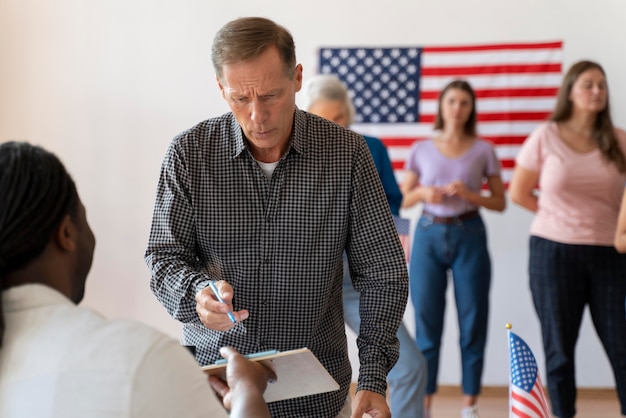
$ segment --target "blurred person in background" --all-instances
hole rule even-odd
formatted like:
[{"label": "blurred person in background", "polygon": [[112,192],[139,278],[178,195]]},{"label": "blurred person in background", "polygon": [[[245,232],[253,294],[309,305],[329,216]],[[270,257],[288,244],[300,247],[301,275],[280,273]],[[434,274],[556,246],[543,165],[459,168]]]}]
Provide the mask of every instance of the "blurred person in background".
[{"label": "blurred person in background", "polygon": [[537,127],[525,141],[516,159],[516,165],[509,189],[511,201],[535,213],[530,233],[529,274],[533,303],[541,325],[549,396],[554,417],[568,418],[576,416],[575,348],[584,311],[588,304],[595,328],[613,368],[622,415],[626,415],[626,320],[624,309],[626,294],[626,256],[617,252],[614,245],[618,216],[626,178],[626,132],[613,126],[610,114],[609,93],[605,72],[598,63],[584,60],[573,64],[564,76],[553,112],[549,119]]},{"label": "blurred person in background", "polygon": [[[401,188],[404,196],[402,207],[409,208],[419,203],[423,204],[423,210],[416,227],[411,251],[410,276],[410,293],[415,310],[416,342],[426,359],[428,367],[428,381],[426,390],[425,407],[429,418],[437,383],[441,342],[444,323],[445,299],[449,273],[451,273],[459,322],[463,393],[461,417],[474,418],[478,416],[477,403],[480,392],[488,325],[491,264],[487,241],[487,232],[479,210],[481,207],[501,212],[506,208],[505,191],[501,175],[501,167],[492,144],[476,137],[477,110],[475,94],[469,83],[463,80],[454,80],[445,86],[439,96],[435,130],[440,131],[436,137],[414,144],[407,159],[405,176]],[[484,183],[488,192],[482,193]]]},{"label": "blurred person in background", "polygon": [[[426,366],[424,358],[404,324],[400,324],[397,335],[400,342],[400,355],[398,361],[388,374],[390,408],[393,417],[404,418],[422,418],[426,378]],[[316,114],[347,128],[354,122],[355,109],[346,86],[335,75],[317,75],[308,79],[300,94],[302,98],[301,106],[306,111]],[[363,136],[373,157],[392,215],[399,216],[402,194],[397,183],[387,151],[384,145],[378,138]],[[344,313],[346,323],[358,336],[360,327],[359,294],[353,286],[347,258],[344,254],[343,296]]]}]

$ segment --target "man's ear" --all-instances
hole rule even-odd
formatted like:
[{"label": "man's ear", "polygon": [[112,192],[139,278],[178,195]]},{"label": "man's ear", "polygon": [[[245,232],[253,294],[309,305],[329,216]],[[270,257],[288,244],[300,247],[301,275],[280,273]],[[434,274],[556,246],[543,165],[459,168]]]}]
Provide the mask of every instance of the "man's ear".
[{"label": "man's ear", "polygon": [[298,64],[295,69],[294,77],[295,85],[295,91],[298,92],[300,91],[302,87],[303,75],[303,68],[301,64]]},{"label": "man's ear", "polygon": [[216,76],[216,80],[221,93],[223,98],[226,99],[225,92],[224,88],[219,78],[219,77]]},{"label": "man's ear", "polygon": [[69,214],[66,214],[63,218],[61,222],[55,231],[53,238],[57,246],[63,251],[71,252],[76,249],[76,227]]}]

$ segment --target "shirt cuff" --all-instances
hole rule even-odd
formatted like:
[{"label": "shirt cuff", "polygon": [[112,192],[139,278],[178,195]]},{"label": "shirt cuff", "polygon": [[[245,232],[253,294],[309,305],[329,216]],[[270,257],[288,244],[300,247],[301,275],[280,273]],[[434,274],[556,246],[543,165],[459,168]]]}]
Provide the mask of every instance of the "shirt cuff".
[{"label": "shirt cuff", "polygon": [[210,280],[202,280],[194,285],[195,290],[195,294],[196,294],[204,289],[209,286]]}]

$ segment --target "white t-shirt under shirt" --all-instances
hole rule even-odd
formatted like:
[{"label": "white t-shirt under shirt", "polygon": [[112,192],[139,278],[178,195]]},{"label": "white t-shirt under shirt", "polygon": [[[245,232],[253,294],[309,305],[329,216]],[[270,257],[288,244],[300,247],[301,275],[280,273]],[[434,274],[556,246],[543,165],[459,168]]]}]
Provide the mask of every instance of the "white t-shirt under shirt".
[{"label": "white t-shirt under shirt", "polygon": [[[614,235],[626,176],[618,171],[615,164],[607,162],[598,149],[585,153],[576,152],[560,139],[557,122],[546,122],[538,126],[525,141],[516,159],[516,164],[528,170],[539,172],[539,188],[538,209],[531,227],[531,234],[554,241],[567,244],[613,246]],[[626,152],[626,132],[620,129],[615,130],[621,149]]]},{"label": "white t-shirt under shirt", "polygon": [[198,417],[224,417],[228,416],[193,357],[173,339],[142,324],[125,320],[106,320],[95,312],[78,307],[56,290],[43,285],[31,284],[11,288],[2,292],[4,316],[6,327],[0,352],[0,418],[53,418]]}]

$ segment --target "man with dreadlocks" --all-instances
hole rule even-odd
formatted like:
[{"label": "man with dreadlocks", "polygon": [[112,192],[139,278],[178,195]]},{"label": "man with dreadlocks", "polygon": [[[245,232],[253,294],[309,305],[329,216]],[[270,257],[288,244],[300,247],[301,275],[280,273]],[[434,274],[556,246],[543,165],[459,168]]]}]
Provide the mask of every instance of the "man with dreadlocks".
[{"label": "man with dreadlocks", "polygon": [[[107,320],[93,312],[76,306],[83,297],[86,277],[91,267],[95,241],[74,183],[58,158],[40,147],[21,142],[8,142],[0,145],[0,286],[2,290],[0,301],[0,417],[64,417],[228,417],[226,411],[211,390],[207,380],[192,356],[174,340],[144,325],[124,320]],[[224,406],[231,409],[231,417],[270,417],[262,395],[268,380],[276,376],[260,364],[248,361],[232,348],[223,348],[222,353],[228,359],[227,384],[212,377],[212,386],[224,398]]]}]

